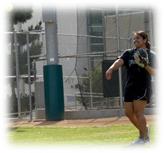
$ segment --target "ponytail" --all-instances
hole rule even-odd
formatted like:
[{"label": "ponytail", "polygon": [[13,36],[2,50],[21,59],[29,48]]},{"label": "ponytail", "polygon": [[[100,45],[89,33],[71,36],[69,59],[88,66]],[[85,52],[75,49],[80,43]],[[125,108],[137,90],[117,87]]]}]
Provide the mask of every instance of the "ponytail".
[{"label": "ponytail", "polygon": [[145,41],[147,42],[145,44],[147,49],[151,49],[151,45],[149,41]]}]

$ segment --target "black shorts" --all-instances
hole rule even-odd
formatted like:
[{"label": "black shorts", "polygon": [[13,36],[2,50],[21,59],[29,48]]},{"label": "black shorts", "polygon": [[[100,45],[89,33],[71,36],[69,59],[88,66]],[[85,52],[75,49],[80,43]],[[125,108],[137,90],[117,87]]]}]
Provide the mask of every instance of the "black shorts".
[{"label": "black shorts", "polygon": [[135,87],[131,86],[133,87],[125,87],[124,94],[124,101],[127,102],[133,102],[135,100],[146,100],[148,104],[150,100],[150,90],[149,92],[148,88],[141,88]]}]

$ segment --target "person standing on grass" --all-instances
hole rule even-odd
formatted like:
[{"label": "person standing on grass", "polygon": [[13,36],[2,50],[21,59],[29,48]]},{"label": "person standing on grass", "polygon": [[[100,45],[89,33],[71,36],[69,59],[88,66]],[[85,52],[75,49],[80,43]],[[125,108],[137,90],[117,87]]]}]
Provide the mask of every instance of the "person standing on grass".
[{"label": "person standing on grass", "polygon": [[156,74],[155,73],[155,69],[154,64],[155,54],[154,52],[150,50],[150,45],[151,46],[149,42],[148,35],[143,31],[137,31],[136,33],[135,31],[133,38],[134,48],[126,50],[110,67],[106,72],[106,79],[111,81],[112,77],[112,73],[117,70],[122,66],[124,65],[126,67],[127,71],[127,81],[124,90],[124,101],[125,113],[126,115],[134,126],[138,129],[139,133],[139,138],[131,144],[145,144],[150,142],[149,129],[148,125],[147,127],[146,119],[144,115],[144,109],[146,106],[146,104],[150,102],[151,90],[151,76]]}]

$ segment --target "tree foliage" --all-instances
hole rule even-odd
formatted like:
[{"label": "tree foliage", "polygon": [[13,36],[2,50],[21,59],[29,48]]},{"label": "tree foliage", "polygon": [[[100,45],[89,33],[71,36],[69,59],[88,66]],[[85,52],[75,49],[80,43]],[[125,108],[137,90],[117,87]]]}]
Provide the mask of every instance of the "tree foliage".
[{"label": "tree foliage", "polygon": [[16,25],[18,23],[24,23],[28,20],[32,18],[32,11],[33,13],[32,8],[14,8],[11,12],[10,18],[11,20],[12,25]]}]

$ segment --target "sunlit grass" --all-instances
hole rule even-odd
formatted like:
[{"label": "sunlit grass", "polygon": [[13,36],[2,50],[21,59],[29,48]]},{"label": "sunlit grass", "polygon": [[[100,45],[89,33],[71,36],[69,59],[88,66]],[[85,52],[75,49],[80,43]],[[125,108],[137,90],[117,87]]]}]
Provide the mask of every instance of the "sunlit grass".
[{"label": "sunlit grass", "polygon": [[[42,126],[36,127],[20,127],[13,129],[12,128],[9,132],[9,136],[10,140],[14,143],[24,143],[33,144],[37,143],[52,144],[58,143],[57,144],[86,144],[116,144],[129,143],[134,140],[138,137],[138,133],[136,129],[130,124],[124,124],[122,125],[115,125],[103,127],[51,127],[46,127]],[[154,140],[154,127],[155,126],[151,125],[151,138],[153,142]]]}]

